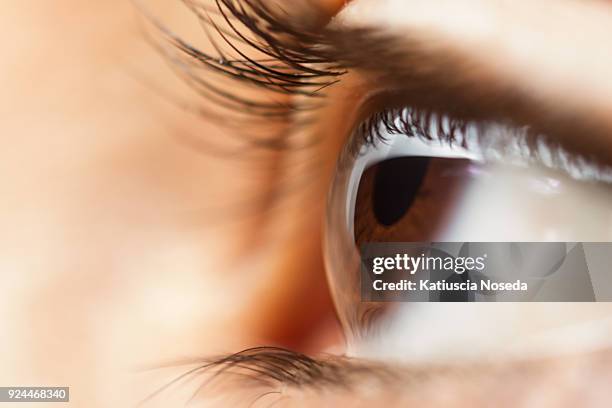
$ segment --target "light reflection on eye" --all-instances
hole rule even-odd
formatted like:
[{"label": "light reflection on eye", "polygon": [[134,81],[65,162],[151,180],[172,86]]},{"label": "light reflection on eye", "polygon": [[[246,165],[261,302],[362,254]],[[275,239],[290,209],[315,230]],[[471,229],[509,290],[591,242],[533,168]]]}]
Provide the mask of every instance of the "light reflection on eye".
[{"label": "light reflection on eye", "polygon": [[612,239],[612,193],[609,169],[599,167],[558,148],[553,148],[541,140],[528,141],[528,129],[512,127],[496,123],[467,125],[450,140],[441,136],[450,121],[432,115],[430,132],[423,134],[424,126],[408,137],[381,124],[377,129],[379,141],[358,132],[353,136],[339,162],[328,204],[325,250],[327,271],[338,311],[350,345],[368,338],[380,314],[386,313],[393,305],[360,302],[359,268],[359,245],[368,242],[456,241],[604,241]]}]

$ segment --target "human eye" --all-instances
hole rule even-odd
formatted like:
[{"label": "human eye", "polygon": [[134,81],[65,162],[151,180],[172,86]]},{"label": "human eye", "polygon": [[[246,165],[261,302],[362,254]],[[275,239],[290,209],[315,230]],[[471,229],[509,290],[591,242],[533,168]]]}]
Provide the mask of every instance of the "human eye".
[{"label": "human eye", "polygon": [[457,120],[447,115],[407,108],[382,111],[369,116],[355,127],[338,163],[328,202],[326,237],[325,241],[327,270],[338,309],[350,342],[358,349],[358,344],[386,337],[386,327],[397,325],[392,322],[412,307],[362,302],[361,248],[373,242],[576,242],[609,241],[612,237],[610,167],[567,150],[541,135],[530,133],[529,127],[494,121],[477,122]]},{"label": "human eye", "polygon": [[[327,272],[336,308],[350,346],[369,339],[371,328],[391,311],[401,310],[401,318],[385,319],[398,336],[387,352],[407,356],[411,353],[399,343],[409,338],[414,345],[419,333],[406,333],[405,320],[416,315],[405,305],[384,306],[360,301],[359,284],[359,245],[370,242],[443,241],[582,241],[610,240],[611,158],[608,117],[602,114],[602,99],[580,75],[567,75],[575,82],[559,80],[559,73],[545,60],[534,58],[531,66],[508,44],[496,51],[483,30],[454,35],[458,23],[435,26],[435,14],[453,11],[452,2],[409,2],[356,0],[326,27],[311,31],[280,21],[263,3],[227,1],[204,7],[187,2],[214,38],[203,51],[177,37],[150,18],[153,26],[165,41],[162,52],[179,66],[179,72],[207,101],[204,117],[238,131],[240,152],[273,151],[278,187],[274,192],[283,205],[267,204],[283,210],[267,217],[279,260],[283,267],[297,276],[307,268],[305,260],[323,247]],[[457,313],[458,309],[419,306],[419,310]],[[579,89],[574,100],[558,99],[558,93]],[[482,6],[474,14],[489,21],[489,6]],[[415,17],[405,11],[408,4],[419,6]],[[553,74],[550,81],[541,81],[547,69]],[[501,61],[515,62],[500,67],[489,61]],[[392,338],[391,331],[376,333],[380,337]],[[325,233],[320,232],[320,221],[325,217]],[[536,44],[545,49],[548,37]],[[532,72],[538,72],[537,81],[527,75]],[[380,349],[368,356],[379,358]]]},{"label": "human eye", "polygon": [[338,172],[342,174],[348,168],[347,204],[338,203],[339,208],[349,208],[348,226],[358,244],[370,241],[501,241],[505,240],[524,241],[589,241],[609,239],[608,213],[609,185],[612,175],[609,167],[573,153],[543,136],[533,132],[530,127],[495,121],[467,121],[455,119],[447,115],[407,108],[400,108],[380,112],[363,121],[353,132],[346,152],[340,160]]},{"label": "human eye", "polygon": [[[395,337],[396,343],[381,341],[377,353],[408,356],[411,348],[432,339],[464,339],[460,328],[420,333],[415,314],[422,313],[422,319],[432,318],[430,324],[444,326],[447,318],[470,322],[465,326],[487,328],[487,320],[478,320],[485,306],[405,305],[362,302],[360,280],[360,248],[364,243],[381,242],[469,241],[473,242],[542,241],[610,241],[611,234],[609,121],[596,114],[606,104],[595,101],[598,90],[578,78],[597,64],[570,72],[557,83],[541,79],[548,73],[556,77],[559,61],[544,61],[558,44],[551,40],[522,50],[539,55],[517,68],[516,48],[485,46],[497,31],[488,26],[483,34],[478,26],[461,30],[461,23],[492,11],[486,6],[472,14],[466,9],[452,23],[436,25],[435,13],[452,10],[453,4],[410,2],[415,12],[397,19],[393,13],[384,13],[387,23],[379,37],[392,43],[393,52],[383,51],[386,46],[369,43],[371,52],[394,58],[385,64],[369,63],[352,54],[349,58],[366,64],[358,70],[371,93],[363,99],[364,109],[352,123],[347,144],[339,160],[328,204],[326,246],[328,272],[339,312],[352,345],[374,338]],[[340,21],[367,21],[379,11],[373,2],[357,1],[356,9],[369,10],[372,14],[347,13]],[[539,314],[546,307],[497,305],[488,308],[506,316],[516,313]],[[604,305],[570,306],[560,304],[548,309],[549,315],[568,307],[586,313],[606,313]],[[576,99],[559,100],[551,96],[567,85],[576,89]],[[491,56],[500,55],[512,62],[508,67],[491,67]],[[410,4],[390,1],[377,5],[398,12]],[[373,90],[380,89],[382,103],[367,104]],[[585,61],[594,58],[599,51],[585,47]],[[520,43],[523,32],[501,39]],[[544,24],[558,27],[559,21],[544,20]],[[419,30],[426,23],[427,35]],[[539,80],[526,74],[536,72]],[[605,77],[599,77],[603,84],[610,81]],[[459,36],[449,36],[456,29]]]}]

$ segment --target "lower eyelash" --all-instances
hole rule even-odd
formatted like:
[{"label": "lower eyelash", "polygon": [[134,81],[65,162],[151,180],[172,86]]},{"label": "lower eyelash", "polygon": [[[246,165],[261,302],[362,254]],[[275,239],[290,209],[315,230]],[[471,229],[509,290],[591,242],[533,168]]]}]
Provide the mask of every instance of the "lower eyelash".
[{"label": "lower eyelash", "polygon": [[[172,380],[143,400],[139,406],[152,402],[162,394],[171,392],[173,387],[179,387],[195,378],[202,377],[200,384],[186,404],[200,400],[207,401],[207,397],[212,397],[219,402],[219,394],[227,398],[227,406],[254,406],[257,399],[268,394],[277,394],[288,399],[291,390],[327,389],[333,391],[345,390],[363,378],[383,383],[387,383],[397,378],[397,372],[377,363],[342,357],[327,356],[326,358],[316,359],[301,353],[277,347],[255,347],[232,354],[203,361]],[[255,392],[254,398],[247,398],[251,392]],[[240,398],[228,399],[233,396]]]}]

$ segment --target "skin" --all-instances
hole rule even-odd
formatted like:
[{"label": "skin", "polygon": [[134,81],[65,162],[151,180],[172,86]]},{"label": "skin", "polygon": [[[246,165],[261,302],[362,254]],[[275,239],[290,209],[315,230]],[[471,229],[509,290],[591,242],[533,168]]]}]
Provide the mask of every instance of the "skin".
[{"label": "skin", "polygon": [[[290,276],[277,256],[280,245],[267,245],[272,214],[251,207],[251,198],[275,183],[276,170],[265,165],[273,155],[267,152],[256,159],[228,159],[203,152],[190,140],[225,131],[178,107],[156,90],[165,89],[195,105],[201,102],[167,67],[164,62],[144,41],[134,6],[121,0],[91,4],[68,0],[45,5],[18,1],[3,3],[2,23],[6,31],[1,41],[7,63],[0,69],[2,129],[6,144],[1,156],[0,265],[5,283],[0,290],[0,311],[7,335],[0,337],[0,384],[70,384],[73,406],[131,406],[184,370],[180,367],[142,372],[142,368],[190,357],[230,352],[254,345],[275,343],[313,351],[330,338],[305,335],[321,326],[336,328],[325,282],[316,231],[308,231],[299,240],[313,244],[299,247],[312,261]],[[201,36],[201,29],[190,14],[174,4],[158,2],[154,8],[168,18],[169,25],[183,27],[182,34]],[[213,174],[231,175],[232,183]],[[298,228],[284,233],[295,237]],[[308,299],[312,307],[301,308]]]},{"label": "skin", "polygon": [[[185,369],[181,367],[140,371],[141,367],[198,356],[230,352],[253,345],[276,344],[314,352],[342,344],[324,276],[321,242],[325,198],[339,152],[358,113],[355,103],[371,92],[376,71],[354,72],[328,94],[335,103],[318,113],[315,126],[304,130],[295,140],[322,133],[327,136],[314,148],[286,153],[262,152],[245,162],[204,152],[190,141],[222,131],[207,120],[182,110],[154,91],[161,87],[196,105],[202,101],[178,81],[160,58],[144,43],[133,6],[120,0],[84,4],[73,0],[59,0],[51,4],[9,0],[1,8],[3,65],[0,69],[2,133],[6,142],[0,158],[0,267],[6,284],[0,288],[0,316],[9,335],[0,336],[0,384],[70,385],[73,406],[130,406]],[[603,130],[583,139],[609,159],[610,140],[602,137],[610,128],[612,62],[596,48],[612,24],[588,24],[612,19],[608,3],[594,1],[582,6],[573,1],[502,2],[486,7],[483,2],[463,0],[451,2],[404,2],[426,11],[412,15],[391,1],[380,1],[377,14],[356,12],[354,24],[377,24],[393,15],[388,31],[397,38],[413,35],[438,39],[459,58],[478,67],[479,78],[492,85],[518,82],[525,91],[524,99],[543,108],[547,120],[573,112],[578,123]],[[508,24],[490,24],[500,32],[468,31],[469,23],[450,26],[435,17],[460,4]],[[196,21],[174,4],[159,1],[155,8],[186,36],[202,35]],[[585,29],[573,45],[542,34],[533,43],[530,36],[566,26],[566,16],[579,16]],[[295,16],[297,24],[321,24],[338,11],[342,1],[312,3],[314,17]],[[522,33],[521,41],[533,44],[526,55],[502,40],[514,21],[533,28]],[[275,197],[292,190],[292,181],[308,174],[308,188],[283,200],[277,211],[262,211]],[[566,48],[580,51],[580,58],[550,51]],[[247,212],[241,204],[264,194]],[[372,1],[357,1],[355,7],[372,7]],[[431,20],[410,20],[412,16],[431,16]],[[317,162],[315,171],[305,166]],[[315,401],[325,396],[307,395]]]}]

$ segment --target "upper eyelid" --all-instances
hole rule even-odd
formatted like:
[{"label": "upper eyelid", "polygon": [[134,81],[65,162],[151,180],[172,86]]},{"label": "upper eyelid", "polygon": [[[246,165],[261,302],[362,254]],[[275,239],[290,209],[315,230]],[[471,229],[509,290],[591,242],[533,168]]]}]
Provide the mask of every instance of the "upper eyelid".
[{"label": "upper eyelid", "polygon": [[[516,123],[534,126],[540,132],[551,136],[567,147],[600,162],[612,163],[611,141],[612,125],[608,112],[611,99],[602,98],[596,82],[581,80],[590,75],[592,67],[599,74],[605,71],[602,67],[609,62],[608,72],[612,72],[612,58],[596,58],[601,52],[597,47],[571,47],[586,43],[589,35],[593,36],[602,30],[588,28],[586,34],[581,31],[574,44],[555,37],[555,33],[538,37],[535,45],[541,54],[538,62],[545,61],[544,67],[554,66],[555,58],[559,58],[560,72],[569,72],[568,81],[559,80],[559,75],[553,77],[557,82],[546,80],[546,70],[530,78],[522,72],[512,71],[509,67],[524,66],[530,62],[511,50],[512,36],[521,30],[525,10],[539,2],[517,2],[507,6],[508,14],[500,14],[509,21],[503,31],[495,32],[493,38],[508,42],[502,52],[482,51],[494,49],[491,40],[481,33],[463,38],[443,37],[449,32],[445,24],[452,15],[445,19],[431,18],[426,30],[419,24],[411,25],[412,19],[419,11],[409,6],[420,4],[442,13],[449,7],[465,6],[469,12],[498,7],[500,3],[463,0],[452,2],[432,2],[381,0],[368,12],[359,17],[359,7],[373,3],[366,0],[355,0],[338,19],[335,43],[339,44],[340,58],[346,65],[358,68],[374,87],[394,88],[405,105],[438,110],[468,119],[507,119]],[[568,31],[565,19],[580,21],[595,16],[595,23],[608,22],[607,27],[612,27],[612,16],[608,5],[576,4],[569,2],[557,2],[552,7],[562,3],[576,13],[567,13],[567,9],[553,10],[546,16],[537,15],[530,23],[537,24],[541,19],[549,20],[548,25]],[[559,54],[559,49],[572,51],[577,62],[583,59],[584,64],[568,64]],[[403,22],[401,11],[393,12],[394,8],[404,7],[412,12]],[[612,78],[603,77],[603,92],[612,85]],[[547,41],[555,48],[548,56]],[[356,43],[360,44],[358,51],[348,46]],[[523,30],[537,32],[537,26]],[[474,46],[482,39],[483,47]],[[576,88],[583,92],[569,92]],[[520,11],[513,15],[514,7]]]},{"label": "upper eyelid", "polygon": [[[609,130],[572,112],[568,115],[541,108],[540,103],[517,91],[517,84],[499,83],[475,78],[462,69],[466,63],[452,48],[431,50],[424,42],[409,36],[398,38],[374,29],[356,29],[332,24],[329,28],[318,33],[302,33],[279,21],[276,29],[282,34],[278,37],[268,35],[254,24],[255,43],[271,52],[272,60],[260,63],[274,65],[279,63],[286,68],[316,74],[317,82],[303,81],[303,86],[290,87],[294,79],[284,81],[282,77],[274,77],[267,67],[262,68],[243,58],[232,60],[223,56],[210,55],[196,49],[176,36],[144,10],[147,17],[170,43],[194,62],[230,76],[237,81],[290,94],[318,95],[320,89],[333,84],[343,75],[345,66],[373,74],[373,84],[397,88],[397,92],[412,98],[415,106],[437,109],[466,116],[506,117],[541,127],[544,133],[557,135],[566,140],[570,149],[576,149],[587,155],[604,153],[603,161],[612,162],[612,151],[606,139]],[[242,101],[229,92],[216,95],[244,109],[229,107],[238,115],[267,115],[268,109],[278,120],[291,121],[296,106],[290,103],[276,104],[260,100]],[[578,144],[571,138],[576,131],[593,137]],[[245,19],[237,7],[224,10],[232,17]],[[300,109],[316,109],[321,105],[307,102],[301,104]],[[220,0],[219,4],[227,6],[234,3],[228,0]],[[294,40],[285,43],[287,35]],[[244,75],[245,71],[251,72],[252,76]],[[253,79],[262,79],[258,85]],[[203,13],[198,18],[208,18]],[[311,41],[308,46],[300,45]],[[353,47],[358,42],[361,47]]]}]

